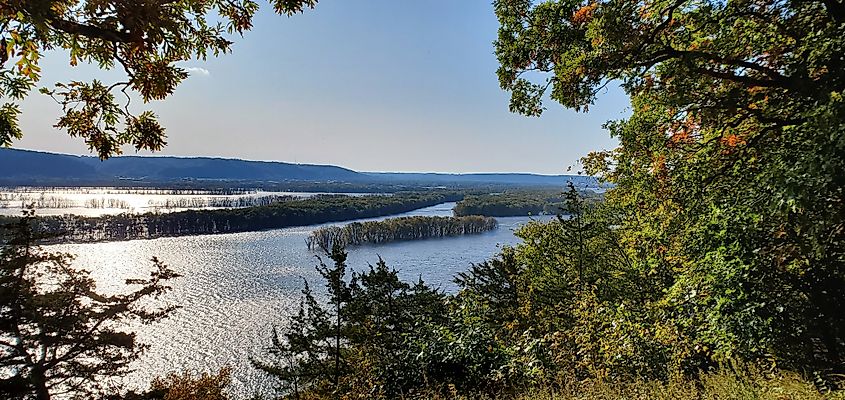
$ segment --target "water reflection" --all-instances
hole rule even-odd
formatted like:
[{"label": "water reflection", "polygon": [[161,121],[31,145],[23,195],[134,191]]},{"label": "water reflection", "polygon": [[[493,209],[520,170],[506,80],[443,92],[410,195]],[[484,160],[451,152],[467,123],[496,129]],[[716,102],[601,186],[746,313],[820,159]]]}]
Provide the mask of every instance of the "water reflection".
[{"label": "water reflection", "polygon": [[349,193],[293,192],[233,189],[227,190],[205,190],[138,188],[133,189],[100,187],[88,188],[43,188],[19,187],[17,188],[0,188],[0,215],[20,215],[22,211],[30,206],[36,208],[39,215],[79,215],[91,217],[127,213],[135,214],[151,212],[162,213],[183,211],[193,209],[208,209],[235,208],[262,205],[293,198],[300,199],[329,194],[352,196],[377,195],[373,193]]},{"label": "water reflection", "polygon": [[[126,378],[126,385],[144,387],[154,377],[174,371],[213,371],[225,366],[232,366],[232,390],[240,397],[269,389],[266,377],[250,366],[249,357],[258,355],[267,344],[271,323],[281,323],[298,301],[303,278],[318,283],[315,254],[306,248],[305,239],[315,226],[259,232],[104,243],[49,246],[53,249],[77,254],[75,265],[90,270],[103,290],[123,290],[123,281],[128,277],[142,276],[150,270],[153,255],[184,276],[173,282],[173,290],[164,300],[183,306],[164,321],[152,325],[135,327],[141,341],[151,346],[136,366],[136,372]],[[528,218],[499,218],[500,229],[478,235],[355,247],[350,249],[348,262],[351,268],[359,270],[376,261],[379,255],[391,266],[399,270],[402,279],[413,280],[422,277],[425,281],[446,291],[456,290],[452,280],[455,274],[494,255],[500,246],[518,242],[512,231]],[[403,215],[451,215],[452,202],[407,213]]]}]

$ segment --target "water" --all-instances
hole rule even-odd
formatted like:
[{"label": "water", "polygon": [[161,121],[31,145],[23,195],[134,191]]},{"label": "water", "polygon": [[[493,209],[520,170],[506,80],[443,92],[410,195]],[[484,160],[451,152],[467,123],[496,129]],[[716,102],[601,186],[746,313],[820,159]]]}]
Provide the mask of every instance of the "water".
[{"label": "water", "polygon": [[62,215],[66,214],[88,216],[92,217],[125,213],[174,212],[196,209],[234,208],[239,206],[222,206],[218,204],[236,204],[241,201],[240,207],[251,205],[260,205],[262,200],[266,202],[280,196],[296,198],[307,198],[322,194],[338,194],[350,196],[365,196],[371,193],[341,193],[289,192],[254,190],[235,191],[229,194],[220,194],[214,191],[198,190],[173,190],[149,188],[128,189],[124,188],[93,187],[89,188],[41,188],[17,187],[15,188],[0,188],[0,215],[20,215],[22,210],[30,205],[34,205],[38,215]]},{"label": "water", "polygon": [[[184,276],[173,283],[173,290],[164,298],[167,302],[183,306],[164,321],[152,325],[135,327],[141,341],[151,346],[135,365],[136,371],[123,382],[130,387],[145,387],[153,377],[176,371],[215,371],[224,366],[232,367],[232,393],[239,397],[269,390],[270,379],[250,365],[250,357],[260,356],[267,345],[272,324],[282,324],[298,302],[304,278],[314,287],[322,284],[315,270],[316,254],[307,249],[305,239],[316,226],[308,226],[259,232],[104,243],[48,246],[50,250],[70,252],[77,255],[74,265],[90,270],[104,291],[121,290],[125,278],[143,276],[150,268],[153,255]],[[380,256],[406,280],[416,281],[420,276],[429,284],[449,292],[456,290],[452,279],[457,272],[466,271],[470,265],[492,258],[501,246],[515,244],[518,240],[513,234],[514,229],[529,220],[525,217],[499,218],[499,229],[477,235],[353,247],[349,249],[348,266],[358,270],[375,263]],[[454,202],[409,212],[402,215],[450,215]]]}]

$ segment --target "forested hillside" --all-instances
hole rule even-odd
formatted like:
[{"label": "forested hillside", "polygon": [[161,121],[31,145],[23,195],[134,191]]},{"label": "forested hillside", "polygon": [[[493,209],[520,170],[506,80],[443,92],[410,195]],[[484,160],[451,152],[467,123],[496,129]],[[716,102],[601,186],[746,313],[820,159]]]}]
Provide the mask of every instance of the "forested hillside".
[{"label": "forested hillside", "polygon": [[79,156],[4,148],[0,147],[0,166],[6,173],[0,177],[0,185],[50,186],[133,185],[159,185],[197,188],[255,186],[285,190],[302,190],[311,187],[321,190],[362,192],[367,191],[379,192],[405,190],[409,187],[420,188],[436,186],[465,187],[564,187],[569,181],[581,188],[596,188],[600,185],[594,177],[571,175],[547,175],[511,173],[493,174],[376,173],[358,172],[342,167],[329,165],[296,164],[283,162],[199,157],[146,156],[115,156],[104,160],[91,156]]},{"label": "forested hillside", "polygon": [[149,157],[127,156],[114,157],[104,160],[90,156],[77,156],[22,150],[0,148],[0,166],[7,172],[0,180],[4,184],[21,184],[30,185],[34,182],[47,182],[65,180],[67,185],[78,181],[106,183],[119,180],[142,180],[154,182],[163,182],[187,179],[264,181],[328,181],[339,180],[349,182],[355,182],[367,179],[365,175],[341,167],[316,165],[253,161],[233,159],[194,157]]}]

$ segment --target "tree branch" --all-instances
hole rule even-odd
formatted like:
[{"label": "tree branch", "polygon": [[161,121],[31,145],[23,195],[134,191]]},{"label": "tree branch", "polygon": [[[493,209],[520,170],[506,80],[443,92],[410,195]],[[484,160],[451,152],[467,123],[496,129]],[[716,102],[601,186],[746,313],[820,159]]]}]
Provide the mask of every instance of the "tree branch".
[{"label": "tree branch", "polygon": [[128,32],[124,32],[100,28],[96,26],[81,24],[73,21],[69,21],[57,18],[52,18],[47,20],[48,24],[55,29],[70,34],[83,36],[91,38],[100,39],[109,42],[130,43],[139,41]]},{"label": "tree branch", "polygon": [[737,75],[732,73],[717,71],[702,67],[697,67],[692,70],[711,77],[722,79],[733,82],[742,84],[751,87],[777,87],[787,89],[794,89],[793,85],[788,82],[780,80],[760,79],[742,75]]},{"label": "tree branch", "polygon": [[835,22],[840,23],[845,21],[845,2],[838,0],[822,0],[828,13]]}]

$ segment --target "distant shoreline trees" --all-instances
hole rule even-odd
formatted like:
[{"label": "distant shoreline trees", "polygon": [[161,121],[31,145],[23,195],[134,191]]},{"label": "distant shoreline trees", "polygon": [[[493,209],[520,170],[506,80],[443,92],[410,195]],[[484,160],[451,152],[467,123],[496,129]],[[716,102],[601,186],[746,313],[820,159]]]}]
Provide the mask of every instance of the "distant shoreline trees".
[{"label": "distant shoreline trees", "polygon": [[321,249],[326,250],[331,249],[336,245],[343,247],[368,243],[385,243],[389,242],[433,238],[438,238],[482,233],[496,229],[499,225],[494,218],[474,215],[458,217],[421,216],[391,218],[381,221],[354,222],[343,226],[330,226],[317,229],[305,240],[310,250],[316,250]]},{"label": "distant shoreline trees", "polygon": [[[408,192],[391,195],[355,196],[322,195],[311,198],[281,202],[269,205],[234,209],[192,210],[170,213],[125,214],[96,217],[70,216],[49,216],[36,218],[34,223],[46,231],[61,233],[45,242],[50,243],[81,243],[211,234],[247,232],[378,217],[402,213],[447,202],[460,200],[462,195],[451,192],[440,192],[428,193]],[[3,217],[0,221],[13,219],[16,217]]]},{"label": "distant shoreline trees", "polygon": [[[565,197],[562,190],[508,191],[502,193],[469,195],[457,203],[454,209],[455,216],[479,215],[494,217],[503,217],[537,215],[552,215],[567,213]],[[602,195],[583,191],[579,194],[587,201],[593,201]]]}]

